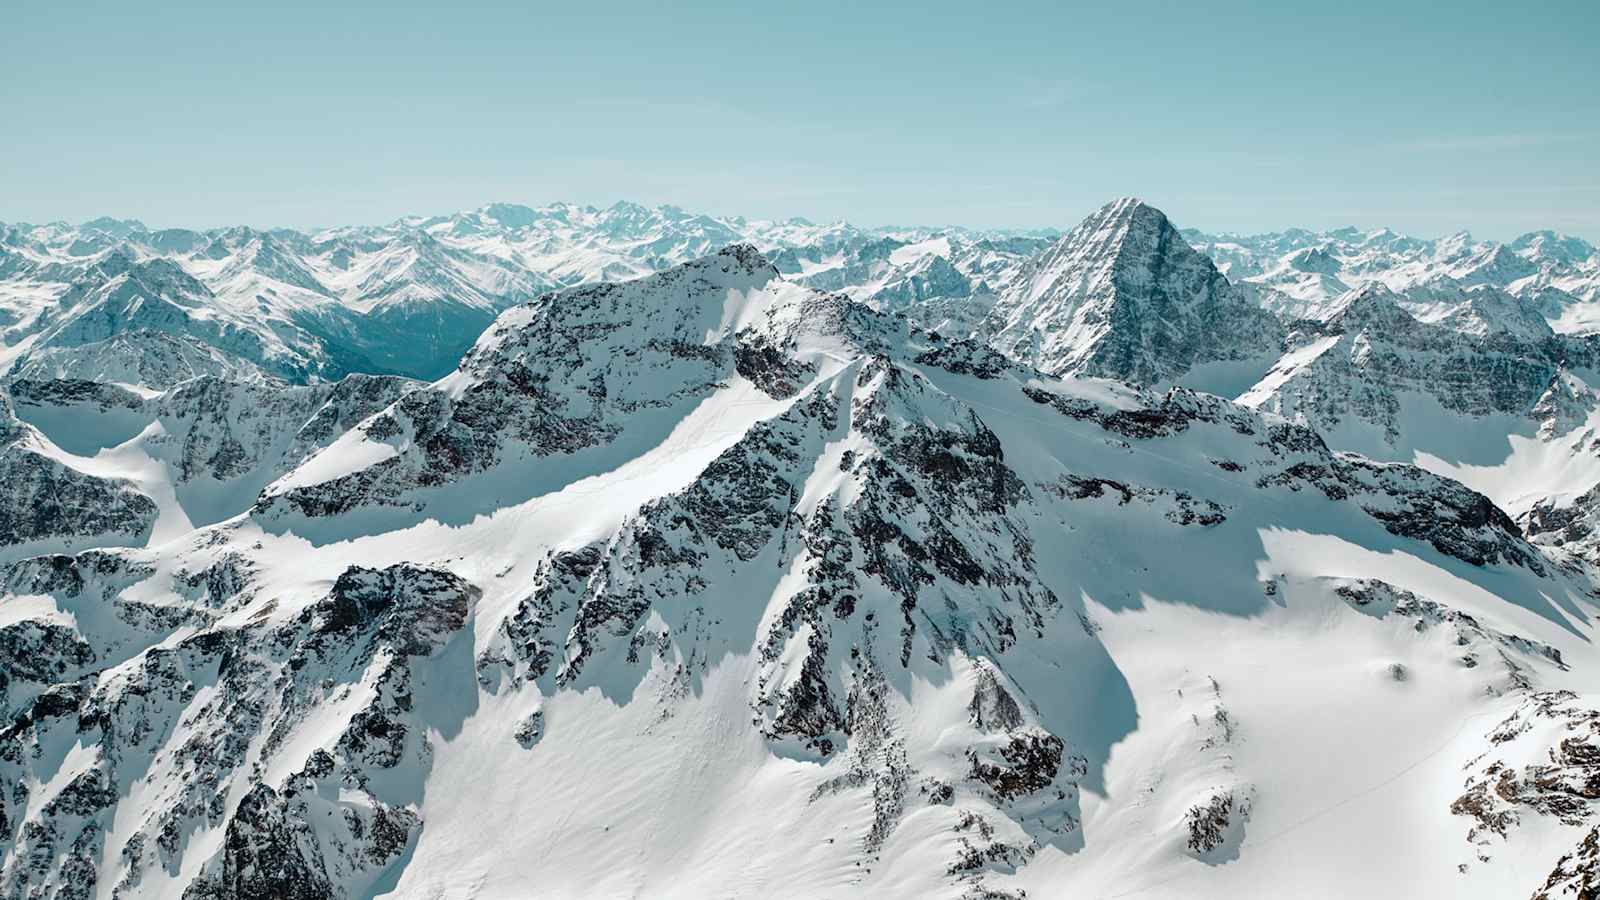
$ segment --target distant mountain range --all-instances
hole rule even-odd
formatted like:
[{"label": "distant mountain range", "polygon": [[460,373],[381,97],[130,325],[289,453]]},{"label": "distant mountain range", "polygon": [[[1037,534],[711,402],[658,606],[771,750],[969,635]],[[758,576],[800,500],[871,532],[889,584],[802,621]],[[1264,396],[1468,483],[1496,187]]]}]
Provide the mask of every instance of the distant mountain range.
[{"label": "distant mountain range", "polygon": [[[350,371],[434,378],[448,371],[496,313],[548,291],[582,284],[637,278],[741,241],[760,248],[786,277],[819,289],[836,291],[949,333],[973,333],[991,313],[1004,317],[1022,295],[1039,290],[1056,234],[815,224],[799,219],[780,222],[701,216],[668,205],[652,209],[624,202],[605,209],[558,204],[537,208],[501,203],[449,216],[409,217],[385,226],[339,227],[311,233],[280,229],[150,230],[137,221],[101,218],[78,225],[0,225],[0,364],[21,371],[62,374],[98,365],[100,343],[118,334],[156,331],[185,345],[137,339],[168,359],[144,364],[144,379],[169,382],[189,372],[246,365],[295,381],[336,378]],[[1222,274],[1215,287],[1289,319],[1327,319],[1351,290],[1375,281],[1394,291],[1403,307],[1425,322],[1455,321],[1467,329],[1538,328],[1542,318],[1556,331],[1582,334],[1600,327],[1600,256],[1583,240],[1548,232],[1530,233],[1508,244],[1474,241],[1465,233],[1430,242],[1379,230],[1294,231],[1245,237],[1182,233]],[[1023,338],[1016,324],[991,322],[1011,347]],[[1073,273],[1089,259],[1055,260]],[[1089,246],[1075,252],[1091,257],[1107,248]],[[197,341],[229,358],[217,361]]]},{"label": "distant mountain range", "polygon": [[[67,373],[105,355],[96,345],[116,334],[145,330],[203,343],[233,358],[294,381],[336,378],[349,372],[390,373],[431,379],[447,372],[498,312],[551,290],[582,284],[630,279],[675,265],[735,242],[748,241],[771,253],[782,270],[819,286],[909,307],[930,299],[984,295],[1017,260],[1043,247],[1047,236],[1014,233],[888,229],[715,218],[677,209],[620,203],[606,209],[559,204],[536,208],[501,203],[450,216],[406,218],[386,226],[332,228],[314,233],[241,227],[205,231],[148,229],[139,222],[101,218],[75,226],[0,225],[0,338],[6,346],[0,364],[34,372]],[[207,353],[191,347],[184,355],[194,365]],[[164,382],[192,371],[179,364]]]}]

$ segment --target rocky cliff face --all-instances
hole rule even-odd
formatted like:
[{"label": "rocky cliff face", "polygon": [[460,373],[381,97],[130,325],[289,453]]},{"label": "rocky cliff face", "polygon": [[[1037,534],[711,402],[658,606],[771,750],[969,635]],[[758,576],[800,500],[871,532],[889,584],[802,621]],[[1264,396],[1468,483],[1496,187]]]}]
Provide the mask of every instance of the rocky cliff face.
[{"label": "rocky cliff face", "polygon": [[1183,239],[1161,212],[1130,197],[1107,205],[1030,263],[1007,288],[983,329],[997,348],[1048,373],[1105,376],[1147,385],[1172,381],[1198,363],[1273,356],[1280,350],[1281,328],[1273,316],[1249,300]]},{"label": "rocky cliff face", "polygon": [[0,506],[0,545],[13,555],[30,548],[67,547],[105,543],[136,543],[148,537],[157,514],[156,504],[127,480],[85,472],[62,461],[63,454],[34,428],[16,418],[10,399],[0,394],[0,468],[6,487]]},{"label": "rocky cliff face", "polygon": [[1264,379],[1239,398],[1241,402],[1305,421],[1330,434],[1342,426],[1372,428],[1391,446],[1402,440],[1408,427],[1423,427],[1418,408],[1407,409],[1407,398],[1425,397],[1454,415],[1481,418],[1498,414],[1530,419],[1560,418],[1582,420],[1587,410],[1563,409],[1555,396],[1571,378],[1569,370],[1587,370],[1595,361],[1595,346],[1590,340],[1503,329],[1471,329],[1458,322],[1423,323],[1400,307],[1400,297],[1375,284],[1344,296],[1339,310],[1324,321],[1301,320],[1288,337],[1289,349]]},{"label": "rocky cliff face", "polygon": [[743,368],[768,391],[792,392],[806,368],[787,359],[764,330],[733,334],[740,323],[724,316],[731,298],[759,297],[778,274],[753,248],[739,244],[713,256],[625,285],[607,284],[546,296],[504,315],[463,360],[457,372],[433,386],[410,395],[362,426],[360,438],[380,461],[325,481],[291,479],[274,487],[262,501],[263,514],[293,511],[306,516],[331,516],[361,505],[402,503],[413,492],[446,485],[517,460],[577,452],[613,442],[631,422],[660,411],[682,410],[709,395],[719,384]]},{"label": "rocky cliff face", "polygon": [[[68,679],[22,703],[5,734],[0,769],[11,819],[0,886],[11,896],[179,895],[186,897],[358,897],[415,836],[420,823],[385,772],[425,762],[430,745],[413,714],[414,666],[451,639],[468,620],[478,591],[450,574],[399,565],[382,571],[350,568],[323,597],[280,623],[218,626],[204,608],[168,611],[168,623],[199,621],[205,630],[169,647],[146,651],[121,663],[102,635],[63,628],[40,637],[41,651],[58,659],[53,676]],[[284,779],[270,778],[258,762],[310,718],[332,739]],[[29,588],[68,599],[88,589],[77,576],[82,559],[68,560]],[[30,804],[32,792],[44,786],[37,767],[60,762],[65,786]],[[94,860],[109,850],[120,860],[115,883],[100,884]],[[64,739],[94,749],[62,762],[43,751]],[[139,812],[132,822],[115,816],[124,792],[132,789]],[[124,628],[152,625],[124,610]],[[216,841],[196,836],[216,830]]]},{"label": "rocky cliff face", "polygon": [[[162,516],[174,525],[159,536],[165,538],[184,526],[216,522],[245,511],[264,487],[416,387],[415,382],[390,376],[350,376],[336,383],[296,386],[263,377],[240,382],[209,375],[187,379],[161,393],[135,391],[112,383],[73,379],[13,379],[7,389],[22,421],[13,421],[69,483],[113,483],[128,492],[144,526],[132,530],[142,539],[152,538],[151,525]],[[84,502],[80,516],[97,516],[120,508]],[[166,498],[162,509],[151,498]]]}]

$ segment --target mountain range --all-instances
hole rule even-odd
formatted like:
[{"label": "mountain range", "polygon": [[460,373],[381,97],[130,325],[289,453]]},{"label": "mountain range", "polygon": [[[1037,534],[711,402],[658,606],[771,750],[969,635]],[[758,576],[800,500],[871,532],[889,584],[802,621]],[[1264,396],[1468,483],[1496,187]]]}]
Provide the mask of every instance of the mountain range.
[{"label": "mountain range", "polygon": [[1243,236],[1184,232],[1152,205],[1125,197],[1062,233],[856,226],[704,216],[675,208],[488,205],[472,212],[318,231],[151,229],[132,221],[0,226],[0,743],[0,898],[469,898],[599,896],[1588,897],[1600,883],[1600,252],[1582,239],[1541,231],[1504,244],[1350,229]]}]

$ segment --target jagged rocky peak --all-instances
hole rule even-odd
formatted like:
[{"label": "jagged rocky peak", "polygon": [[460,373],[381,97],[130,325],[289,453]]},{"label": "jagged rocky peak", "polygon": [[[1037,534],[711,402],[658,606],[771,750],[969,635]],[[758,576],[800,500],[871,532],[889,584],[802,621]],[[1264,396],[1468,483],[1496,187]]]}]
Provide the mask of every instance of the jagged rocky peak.
[{"label": "jagged rocky peak", "polygon": [[1005,289],[984,328],[996,348],[1052,374],[1087,374],[1150,384],[1171,381],[1201,363],[1275,356],[1281,345],[1282,329],[1276,318],[1250,301],[1217,270],[1210,260],[1193,249],[1161,211],[1135,198],[1124,198],[1103,207],[1046,251],[1034,258]]},{"label": "jagged rocky peak", "polygon": [[[503,313],[463,358],[454,380],[508,376],[507,367],[524,366],[547,375],[570,363],[610,368],[613,353],[652,348],[691,354],[690,347],[712,345],[747,323],[740,316],[770,307],[773,294],[765,289],[775,282],[780,290],[787,287],[772,264],[752,245],[736,243],[710,255],[632,282],[608,283],[544,294],[530,303]],[[649,390],[651,385],[633,384],[636,389]],[[569,379],[574,373],[569,369],[562,372]]]},{"label": "jagged rocky peak", "polygon": [[1536,503],[1518,518],[1518,523],[1535,545],[1547,548],[1554,547],[1593,564],[1600,565],[1600,502],[1600,484],[1571,500],[1567,505],[1560,505],[1552,498]]},{"label": "jagged rocky peak", "polygon": [[[1076,274],[1086,262],[1097,263],[1102,269],[1090,275],[1126,271],[1133,278],[1139,277],[1131,271],[1148,264],[1167,250],[1167,245],[1178,232],[1162,211],[1135,197],[1124,197],[1109,203],[1088,217],[1041,256],[1036,268],[1045,272]],[[1176,258],[1188,262],[1188,257],[1184,254],[1175,252]]]},{"label": "jagged rocky peak", "polygon": [[[1479,429],[1492,444],[1504,442],[1507,414],[1527,421],[1527,430],[1551,439],[1581,425],[1595,407],[1594,395],[1579,376],[1594,367],[1600,347],[1591,340],[1555,335],[1524,300],[1490,287],[1469,287],[1443,282],[1432,285],[1426,301],[1400,295],[1375,280],[1342,295],[1326,320],[1300,320],[1294,323],[1284,355],[1256,384],[1239,396],[1241,402],[1313,424],[1341,446],[1381,458],[1410,459],[1414,449],[1451,459],[1458,455],[1464,434]],[[1455,417],[1449,430],[1436,427],[1433,417],[1442,409]]]},{"label": "jagged rocky peak", "polygon": [[1396,292],[1391,300],[1422,322],[1439,325],[1475,338],[1504,337],[1528,341],[1540,341],[1556,333],[1535,301],[1490,284],[1469,284],[1448,275],[1440,274],[1405,287],[1403,292]]},{"label": "jagged rocky peak", "polygon": [[0,493],[0,561],[57,548],[79,546],[139,544],[149,537],[158,513],[157,505],[127,479],[81,471],[67,463],[67,455],[41,435],[37,429],[17,418],[9,394],[0,393],[0,482],[6,486]]},{"label": "jagged rocky peak", "polygon": [[139,385],[163,391],[186,380],[204,375],[219,375],[235,381],[257,381],[269,377],[260,367],[243,358],[225,353],[192,336],[143,329],[116,333],[104,340],[75,345],[41,347],[18,360],[6,377],[10,380],[84,380]]},{"label": "jagged rocky peak", "polygon": [[[366,445],[375,462],[353,471],[325,456],[267,489],[259,507],[266,516],[290,509],[312,516],[331,515],[361,504],[396,505],[404,496],[489,471],[504,463],[571,454],[607,445],[646,418],[684,413],[733,378],[742,377],[768,396],[789,397],[813,378],[819,365],[830,365],[826,348],[836,342],[859,344],[884,340],[895,325],[840,296],[824,294],[784,281],[768,260],[750,244],[741,244],[631,282],[601,284],[550,293],[502,314],[466,355],[454,373],[405,397],[361,426],[351,440]],[[347,441],[327,454],[350,453]]]},{"label": "jagged rocky peak", "polygon": [[1537,263],[1518,254],[1507,245],[1496,244],[1483,250],[1470,261],[1471,269],[1467,277],[1474,283],[1507,283],[1538,273],[1539,267]]},{"label": "jagged rocky peak", "polygon": [[[1585,423],[1597,402],[1597,392],[1574,373],[1563,367],[1555,373],[1546,389],[1539,397],[1531,411],[1532,417],[1539,422],[1539,436],[1546,440],[1566,435]],[[1570,445],[1581,451],[1582,441]]]},{"label": "jagged rocky peak", "polygon": [[[1316,233],[1296,230],[1272,234],[1214,237],[1196,233],[1189,236],[1201,250],[1214,255],[1232,279],[1292,295],[1305,317],[1324,318],[1314,314],[1346,289],[1376,279],[1406,299],[1408,308],[1425,321],[1442,321],[1444,302],[1457,307],[1461,289],[1477,286],[1494,288],[1531,302],[1558,333],[1586,334],[1595,332],[1595,301],[1600,298],[1600,264],[1590,243],[1549,231],[1528,233],[1508,244],[1475,240],[1465,231],[1437,239],[1406,238],[1389,231],[1365,232],[1348,228]],[[1309,272],[1300,266],[1314,254],[1327,257],[1328,265]],[[1468,317],[1469,334],[1479,327]]]},{"label": "jagged rocky peak", "polygon": [[[447,571],[402,564],[374,570],[350,566],[321,599],[311,599],[297,615],[260,615],[245,623],[221,625],[203,610],[127,604],[116,591],[144,573],[115,557],[60,558],[10,567],[6,581],[71,606],[110,599],[130,637],[183,627],[184,637],[129,657],[80,620],[56,621],[54,629],[35,634],[0,633],[0,641],[33,643],[46,666],[13,670],[18,694],[32,695],[0,734],[0,783],[7,801],[0,867],[0,887],[10,896],[88,897],[97,883],[119,896],[207,898],[352,897],[371,895],[374,878],[416,838],[421,819],[395,789],[410,772],[425,771],[438,738],[421,727],[414,696],[426,682],[427,659],[455,637],[469,620],[481,591]],[[40,747],[81,738],[85,751],[62,763],[63,788],[44,792],[32,769],[51,763]],[[121,793],[133,785],[139,813],[120,828],[114,820]],[[24,810],[11,801],[32,796],[41,801]],[[111,861],[102,869],[91,862],[104,854]],[[177,861],[193,863],[180,880]]]},{"label": "jagged rocky peak", "polygon": [[240,247],[219,274],[221,278],[234,278],[250,274],[264,275],[284,284],[319,294],[329,294],[328,289],[307,269],[295,250],[273,234],[258,232]]},{"label": "jagged rocky peak", "polygon": [[1503,334],[1530,340],[1537,340],[1552,337],[1555,333],[1548,321],[1531,302],[1490,285],[1480,285],[1462,290],[1460,303],[1439,320],[1440,324],[1470,335],[1483,337],[1495,334]]},{"label": "jagged rocky peak", "polygon": [[1400,298],[1390,289],[1378,282],[1370,282],[1345,294],[1340,300],[1337,310],[1328,318],[1328,324],[1335,330],[1353,333],[1369,327],[1380,329],[1405,328],[1415,323],[1415,319],[1400,305]]},{"label": "jagged rocky peak", "polygon": [[1287,261],[1287,265],[1299,271],[1334,276],[1339,274],[1341,267],[1340,261],[1325,248],[1317,247],[1301,250],[1291,254]]}]

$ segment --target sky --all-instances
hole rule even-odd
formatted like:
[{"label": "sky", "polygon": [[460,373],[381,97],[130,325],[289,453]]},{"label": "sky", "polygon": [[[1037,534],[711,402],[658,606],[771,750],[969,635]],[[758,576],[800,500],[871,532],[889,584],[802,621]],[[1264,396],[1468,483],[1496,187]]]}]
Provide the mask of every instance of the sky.
[{"label": "sky", "polygon": [[138,218],[153,226],[295,226],[388,222],[402,215],[445,213],[493,202],[670,203],[712,214],[898,224],[1067,228],[1114,196],[1136,195],[1164,209],[1178,225],[1220,232],[1381,225],[1425,237],[1467,229],[1486,239],[1551,227],[1600,242],[1600,24],[1594,0],[1500,3],[1346,0],[1337,3],[1121,2],[658,4],[620,0],[542,4],[313,2],[87,3],[64,0],[0,0],[0,221],[79,221],[101,215]]}]

